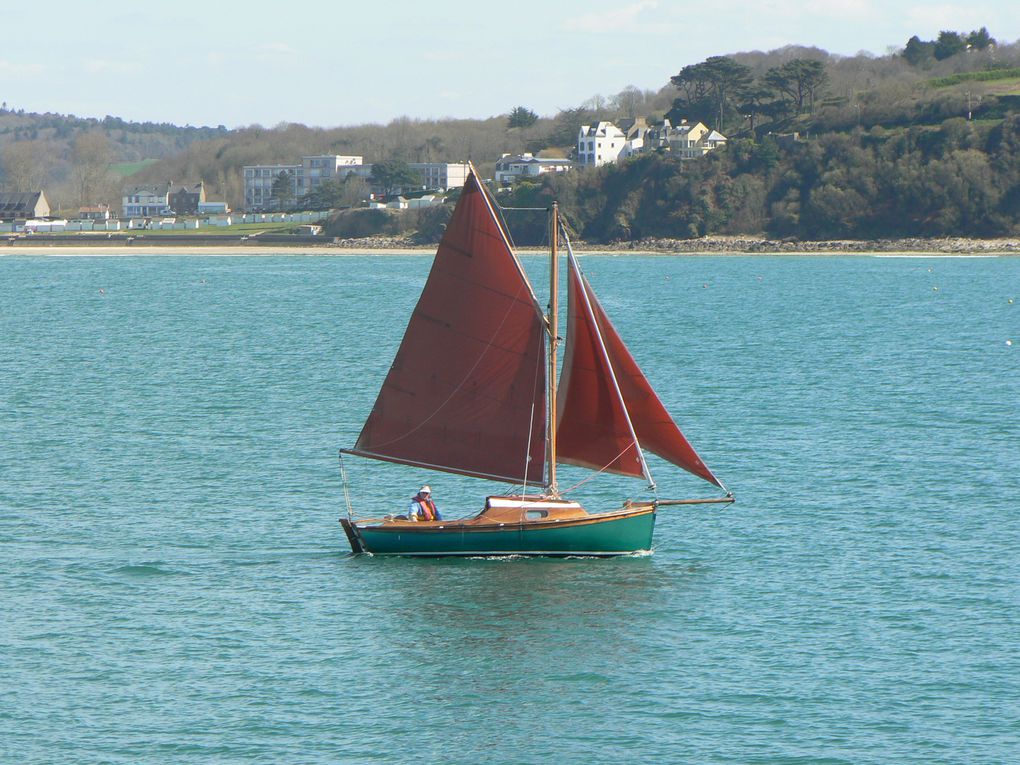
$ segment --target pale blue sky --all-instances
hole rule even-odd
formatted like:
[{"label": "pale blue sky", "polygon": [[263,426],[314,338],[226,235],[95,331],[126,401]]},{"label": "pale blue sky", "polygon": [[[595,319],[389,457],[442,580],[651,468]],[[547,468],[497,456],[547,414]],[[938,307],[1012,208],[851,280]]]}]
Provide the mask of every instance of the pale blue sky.
[{"label": "pale blue sky", "polygon": [[324,127],[386,121],[398,116],[482,118],[503,113],[521,103],[546,116],[578,104],[595,94],[612,95],[629,85],[658,90],[683,66],[719,54],[805,43],[848,56],[862,50],[880,54],[917,34],[931,40],[943,29],[966,31],[985,25],[1000,42],[1020,39],[1020,15],[1004,0],[926,2],[920,0],[710,0],[706,2],[569,0],[517,0],[498,4],[481,0],[354,2],[306,0],[297,3],[176,0],[172,3],[90,3],[50,0],[43,11],[28,11],[24,3],[2,10],[0,45],[0,98],[14,108],[197,125],[274,125],[284,121]]}]

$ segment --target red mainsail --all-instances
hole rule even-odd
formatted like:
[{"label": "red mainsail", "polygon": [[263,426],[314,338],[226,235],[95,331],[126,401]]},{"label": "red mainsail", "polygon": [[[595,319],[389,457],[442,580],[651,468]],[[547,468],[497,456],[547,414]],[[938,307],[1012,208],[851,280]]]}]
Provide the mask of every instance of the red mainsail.
[{"label": "red mainsail", "polygon": [[561,461],[586,467],[640,477],[647,474],[640,455],[641,448],[652,452],[672,463],[718,486],[723,486],[698,456],[668,413],[610,321],[571,254],[568,258],[569,319],[563,371],[558,396],[557,458]]},{"label": "red mainsail", "polygon": [[389,372],[352,453],[412,465],[516,483],[544,483],[546,427],[546,377],[545,322],[533,292],[493,209],[492,200],[471,172],[445,232],[426,283]]}]

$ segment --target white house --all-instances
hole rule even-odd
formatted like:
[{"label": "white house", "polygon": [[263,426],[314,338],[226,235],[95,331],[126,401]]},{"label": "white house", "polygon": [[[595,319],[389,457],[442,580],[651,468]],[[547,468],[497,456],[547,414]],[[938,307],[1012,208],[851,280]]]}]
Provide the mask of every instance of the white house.
[{"label": "white house", "polygon": [[169,211],[169,194],[171,186],[169,183],[164,185],[145,185],[132,187],[122,196],[122,218],[142,218],[162,215]]},{"label": "white house", "polygon": [[620,154],[624,150],[627,140],[626,136],[614,123],[602,121],[594,126],[583,125],[579,130],[577,146],[577,161],[579,165],[592,167],[616,162]]},{"label": "white house", "polygon": [[530,152],[518,155],[505,154],[496,162],[495,171],[495,180],[497,184],[508,185],[518,178],[525,177],[533,177],[552,172],[565,172],[570,170],[574,163],[568,159],[534,157]]}]

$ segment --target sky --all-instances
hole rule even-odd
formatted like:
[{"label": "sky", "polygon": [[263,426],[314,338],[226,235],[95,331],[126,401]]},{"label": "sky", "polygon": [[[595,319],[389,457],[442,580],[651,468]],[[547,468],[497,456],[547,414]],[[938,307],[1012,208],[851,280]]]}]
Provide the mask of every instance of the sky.
[{"label": "sky", "polygon": [[667,0],[513,0],[499,3],[483,0],[357,0],[302,0],[298,3],[220,0],[101,4],[48,0],[45,15],[21,2],[3,10],[0,21],[0,99],[13,109],[202,126],[273,126],[287,121],[321,127],[388,122],[395,118],[487,118],[523,105],[546,117],[597,95],[610,96],[629,86],[656,91],[683,67],[711,56],[799,44],[845,55],[866,51],[882,56],[914,35],[933,40],[942,29],[966,32],[984,26],[1000,42],[1020,39],[1020,14],[1002,0],[931,2],[900,0],[711,0],[702,3]]}]

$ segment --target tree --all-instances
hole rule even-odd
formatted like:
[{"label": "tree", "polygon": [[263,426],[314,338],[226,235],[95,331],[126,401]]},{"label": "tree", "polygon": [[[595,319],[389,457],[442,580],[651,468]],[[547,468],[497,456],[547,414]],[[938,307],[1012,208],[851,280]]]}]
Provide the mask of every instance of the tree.
[{"label": "tree", "polygon": [[292,175],[288,171],[284,170],[278,174],[271,187],[271,199],[275,200],[276,204],[279,209],[287,209],[291,207],[295,199],[295,193]]},{"label": "tree", "polygon": [[99,132],[81,133],[74,141],[71,152],[72,176],[78,205],[82,206],[96,202],[94,198],[106,179],[112,158],[112,154],[106,134]]},{"label": "tree", "polygon": [[367,185],[362,178],[352,173],[339,178],[331,178],[323,180],[316,188],[301,198],[301,206],[306,209],[317,210],[329,210],[353,206],[369,196]]},{"label": "tree", "polygon": [[637,116],[638,109],[643,103],[645,99],[645,94],[635,86],[629,85],[612,99],[617,109],[628,118],[633,118]]},{"label": "tree", "polygon": [[556,146],[563,146],[576,144],[581,126],[592,123],[595,119],[596,115],[584,107],[561,110],[555,118],[552,130],[549,136],[550,142]]},{"label": "tree", "polygon": [[[681,112],[685,104],[693,112],[698,111],[697,107],[704,107],[706,101],[712,104],[717,129],[722,131],[726,116],[731,113],[736,113],[736,105],[741,99],[744,92],[752,83],[752,74],[750,68],[727,56],[712,56],[701,63],[684,67],[679,74],[671,78],[671,82],[684,95],[674,103],[673,113]],[[694,113],[693,117],[702,116]]]},{"label": "tree", "polygon": [[805,101],[808,106],[808,111],[812,111],[816,95],[827,81],[827,74],[821,61],[799,58],[787,62],[778,67],[768,70],[764,77],[765,83],[789,99],[798,114],[804,111]]},{"label": "tree", "polygon": [[950,31],[941,31],[935,44],[934,51],[934,58],[939,61],[944,60],[966,49],[967,44],[958,32]]},{"label": "tree", "polygon": [[328,178],[321,181],[315,188],[300,199],[300,208],[314,210],[328,210],[337,208],[342,206],[340,201],[343,193],[343,183],[341,179]]},{"label": "tree", "polygon": [[986,27],[982,27],[978,30],[972,31],[967,37],[966,42],[971,48],[979,50],[984,50],[996,44],[995,39],[991,37]]},{"label": "tree", "polygon": [[422,181],[420,174],[409,167],[407,163],[396,160],[385,160],[372,165],[372,183],[387,196],[412,187],[421,187]]},{"label": "tree", "polygon": [[755,135],[755,129],[759,115],[774,116],[780,111],[784,111],[782,103],[774,100],[775,93],[769,86],[756,84],[745,89],[738,107],[744,118],[749,121],[749,128],[753,139]]},{"label": "tree", "polygon": [[17,141],[6,146],[3,151],[2,160],[8,190],[15,192],[41,191],[55,164],[53,147],[41,140],[32,141]]},{"label": "tree", "polygon": [[516,128],[526,128],[530,127],[536,123],[538,119],[538,114],[523,106],[517,106],[511,111],[507,121],[507,126],[509,129]]},{"label": "tree", "polygon": [[934,61],[935,42],[931,41],[922,41],[916,34],[910,38],[901,54],[904,59],[912,66],[920,66],[926,68]]}]

